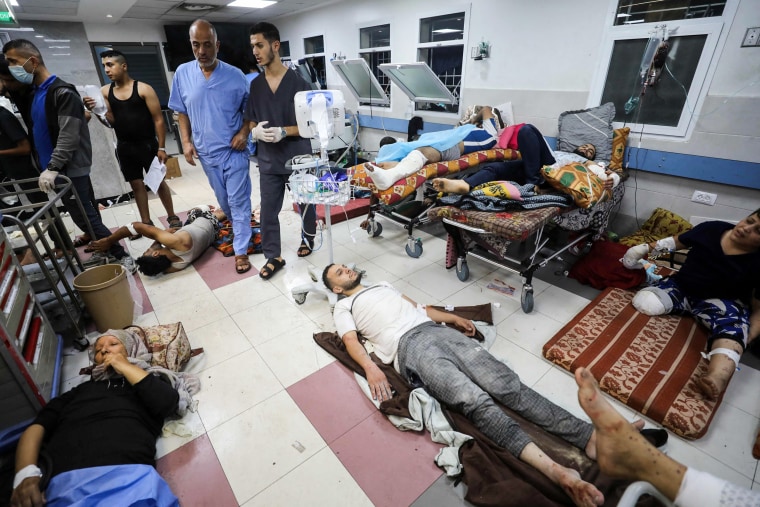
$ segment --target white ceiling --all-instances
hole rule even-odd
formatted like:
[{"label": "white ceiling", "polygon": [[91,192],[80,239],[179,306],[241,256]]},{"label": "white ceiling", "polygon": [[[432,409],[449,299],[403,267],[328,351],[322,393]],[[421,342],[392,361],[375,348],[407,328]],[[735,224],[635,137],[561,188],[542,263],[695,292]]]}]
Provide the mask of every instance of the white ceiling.
[{"label": "white ceiling", "polygon": [[[88,23],[116,23],[122,20],[150,20],[168,23],[189,22],[201,17],[213,22],[229,22],[250,23],[269,20],[286,15],[313,9],[325,5],[337,2],[341,0],[278,0],[277,3],[262,9],[227,7],[233,0],[15,0],[20,5],[11,7],[22,25],[24,20],[67,21],[78,21]],[[192,10],[183,6],[187,4],[209,6],[213,8],[206,10]]]}]

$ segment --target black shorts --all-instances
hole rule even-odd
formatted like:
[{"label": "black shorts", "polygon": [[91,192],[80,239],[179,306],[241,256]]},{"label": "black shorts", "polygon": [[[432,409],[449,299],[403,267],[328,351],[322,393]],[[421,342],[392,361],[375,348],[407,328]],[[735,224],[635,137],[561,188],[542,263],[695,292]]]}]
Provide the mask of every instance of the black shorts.
[{"label": "black shorts", "polygon": [[120,141],[115,151],[117,159],[119,162],[121,171],[124,177],[125,181],[142,180],[144,175],[144,171],[148,170],[157,152],[158,146],[158,142],[155,138],[151,140],[141,141]]}]

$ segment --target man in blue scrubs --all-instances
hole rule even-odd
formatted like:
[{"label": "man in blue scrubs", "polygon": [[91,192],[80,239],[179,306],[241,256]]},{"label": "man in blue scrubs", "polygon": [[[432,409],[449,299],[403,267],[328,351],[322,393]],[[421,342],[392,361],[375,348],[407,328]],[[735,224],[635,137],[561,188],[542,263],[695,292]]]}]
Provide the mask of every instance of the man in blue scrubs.
[{"label": "man in blue scrubs", "polygon": [[180,65],[175,72],[168,106],[178,113],[184,155],[188,164],[195,165],[194,157],[199,158],[205,173],[222,210],[232,220],[234,237],[235,265],[236,271],[241,274],[251,270],[251,265],[247,253],[248,245],[251,235],[251,185],[247,147],[248,135],[250,131],[248,122],[243,120],[243,112],[248,96],[249,85],[245,76],[238,68],[216,59],[220,44],[212,23],[199,19],[192,24],[189,32],[192,48],[196,61]]}]

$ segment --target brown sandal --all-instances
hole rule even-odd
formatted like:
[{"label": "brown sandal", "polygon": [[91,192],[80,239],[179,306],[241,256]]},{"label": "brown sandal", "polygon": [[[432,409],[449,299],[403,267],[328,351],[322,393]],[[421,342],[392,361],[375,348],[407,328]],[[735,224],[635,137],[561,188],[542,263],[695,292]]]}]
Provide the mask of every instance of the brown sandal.
[{"label": "brown sandal", "polygon": [[248,255],[235,255],[235,269],[238,274],[243,274],[249,271],[252,267]]}]

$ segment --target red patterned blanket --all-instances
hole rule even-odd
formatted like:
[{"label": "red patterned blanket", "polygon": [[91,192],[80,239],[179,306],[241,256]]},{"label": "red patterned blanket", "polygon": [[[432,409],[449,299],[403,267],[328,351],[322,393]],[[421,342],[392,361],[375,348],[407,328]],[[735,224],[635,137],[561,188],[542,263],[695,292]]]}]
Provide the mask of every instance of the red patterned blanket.
[{"label": "red patterned blanket", "polygon": [[722,400],[710,401],[703,398],[694,381],[706,372],[707,362],[700,356],[706,345],[706,330],[691,317],[667,316],[649,317],[636,311],[630,302],[635,292],[609,287],[603,292],[543,346],[543,354],[547,359],[572,372],[581,365],[589,368],[599,382],[602,390],[680,436],[689,439],[698,439],[705,435],[714,415]]}]

